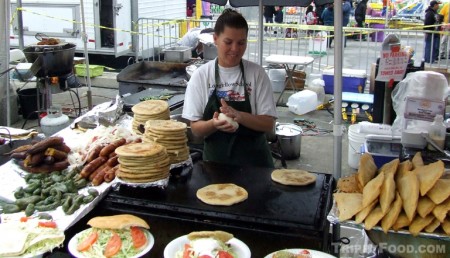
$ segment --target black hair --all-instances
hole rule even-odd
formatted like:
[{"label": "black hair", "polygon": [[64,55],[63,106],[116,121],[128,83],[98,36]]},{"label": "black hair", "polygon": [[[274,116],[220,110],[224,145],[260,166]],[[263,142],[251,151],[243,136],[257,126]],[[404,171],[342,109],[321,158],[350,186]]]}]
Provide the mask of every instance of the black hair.
[{"label": "black hair", "polygon": [[312,12],[314,9],[315,8],[311,5],[309,5],[306,10],[306,13]]},{"label": "black hair", "polygon": [[214,32],[214,29],[212,28],[206,28],[202,30],[201,29],[200,34],[206,33],[210,33]]},{"label": "black hair", "polygon": [[226,8],[218,18],[215,25],[214,30],[214,31],[216,35],[220,35],[225,29],[225,27],[229,27],[237,29],[245,29],[247,34],[249,29],[248,24],[246,20],[241,14],[234,10],[230,8]]}]

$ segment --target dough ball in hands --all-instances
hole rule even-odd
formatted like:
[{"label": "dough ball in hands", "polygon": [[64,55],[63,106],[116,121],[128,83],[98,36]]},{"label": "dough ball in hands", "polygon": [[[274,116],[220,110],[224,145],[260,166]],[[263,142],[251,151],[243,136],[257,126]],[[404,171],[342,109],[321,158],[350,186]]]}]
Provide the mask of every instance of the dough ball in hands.
[{"label": "dough ball in hands", "polygon": [[231,124],[235,129],[238,129],[239,128],[239,124],[230,117],[229,117],[223,113],[220,113],[218,117],[219,120],[224,120]]}]

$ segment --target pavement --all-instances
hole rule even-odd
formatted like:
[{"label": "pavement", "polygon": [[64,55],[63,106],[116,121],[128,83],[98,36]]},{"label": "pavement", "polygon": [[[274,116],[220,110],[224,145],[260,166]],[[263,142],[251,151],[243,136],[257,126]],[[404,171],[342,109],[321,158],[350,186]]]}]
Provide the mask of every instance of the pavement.
[{"label": "pavement", "polygon": [[[278,117],[277,122],[284,123],[294,123],[294,120],[301,122],[297,123],[305,130],[301,140],[300,158],[286,161],[288,168],[303,169],[309,171],[328,173],[332,174],[334,170],[333,166],[334,162],[334,138],[332,134],[333,124],[333,118],[332,111],[322,110],[316,110],[300,116],[289,111],[287,107],[277,107]],[[80,99],[81,113],[83,114],[89,110],[87,98],[88,88],[84,86],[79,88],[74,88],[70,91],[56,92],[50,96],[53,104],[61,106],[64,113],[73,121],[78,115],[78,101],[75,93],[77,93]],[[119,87],[116,79],[117,73],[109,72],[105,72],[102,76],[93,78],[91,81],[92,85],[91,90],[92,98],[92,102],[94,106],[114,99],[119,93],[118,89]],[[352,168],[348,166],[348,139],[346,133],[342,138],[342,153],[341,157],[342,171],[341,175],[347,175],[355,172]],[[21,128],[33,128],[41,132],[38,120],[26,120],[20,115],[17,121],[12,124],[12,127]],[[286,91],[282,98],[286,102],[288,97],[292,92]],[[24,87],[23,85],[17,81],[11,84],[18,88]],[[29,82],[24,88],[31,87],[36,87],[34,82]],[[281,167],[281,160],[275,160],[275,167]],[[275,100],[279,97],[279,93],[274,93]],[[81,83],[85,83],[83,79],[79,78]],[[348,124],[343,126],[347,128]],[[275,151],[279,150],[275,147]]]}]

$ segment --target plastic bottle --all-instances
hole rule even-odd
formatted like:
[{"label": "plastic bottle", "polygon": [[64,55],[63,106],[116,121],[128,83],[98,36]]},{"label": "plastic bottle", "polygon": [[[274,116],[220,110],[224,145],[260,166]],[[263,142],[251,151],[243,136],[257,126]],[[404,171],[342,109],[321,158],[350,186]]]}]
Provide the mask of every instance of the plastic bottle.
[{"label": "plastic bottle", "polygon": [[324,80],[320,79],[314,79],[311,83],[311,85],[308,85],[307,89],[311,90],[317,93],[318,101],[318,105],[323,104],[325,99],[325,92],[324,88],[325,84]]},{"label": "plastic bottle", "polygon": [[[446,126],[443,122],[443,116],[439,114],[435,116],[434,120],[431,125],[428,133],[429,133],[430,138],[442,149],[444,149],[445,143],[446,130]],[[427,146],[429,150],[436,150],[434,147],[429,144]]]}]

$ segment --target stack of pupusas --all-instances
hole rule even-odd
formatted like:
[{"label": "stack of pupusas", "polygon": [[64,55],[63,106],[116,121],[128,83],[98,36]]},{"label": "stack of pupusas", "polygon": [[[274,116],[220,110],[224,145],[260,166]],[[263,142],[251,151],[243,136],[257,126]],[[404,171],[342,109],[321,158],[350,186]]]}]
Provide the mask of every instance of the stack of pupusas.
[{"label": "stack of pupusas", "polygon": [[144,142],[155,142],[164,146],[166,149],[170,159],[170,163],[173,164],[183,162],[189,158],[189,149],[187,145],[187,141],[188,141],[186,132],[187,130],[187,126],[185,123],[173,120],[148,120],[145,125],[145,131],[143,139]]},{"label": "stack of pupusas", "polygon": [[170,168],[170,160],[168,155],[164,146],[153,142],[149,142],[147,143],[134,143],[118,147],[115,151],[118,156],[119,168],[116,173],[116,176],[123,181],[133,183],[145,183],[152,182],[167,178],[169,176]]},{"label": "stack of pupusas", "polygon": [[169,107],[167,101],[161,100],[146,100],[148,101],[143,101],[133,106],[132,110],[134,114],[133,117],[132,128],[134,132],[138,134],[142,134],[138,129],[140,125],[145,125],[146,121],[151,120],[169,120],[170,116],[170,112]]},{"label": "stack of pupusas", "polygon": [[86,257],[132,257],[141,253],[150,244],[148,230],[150,227],[145,221],[138,217],[128,214],[121,214],[112,216],[96,217],[89,220],[87,224],[92,227],[83,231],[75,236],[77,245],[76,249]]}]

